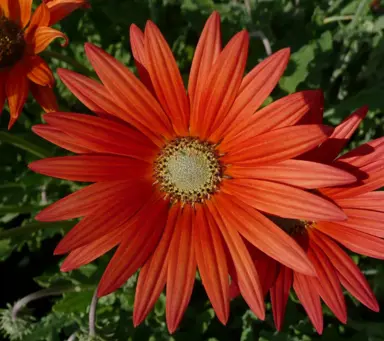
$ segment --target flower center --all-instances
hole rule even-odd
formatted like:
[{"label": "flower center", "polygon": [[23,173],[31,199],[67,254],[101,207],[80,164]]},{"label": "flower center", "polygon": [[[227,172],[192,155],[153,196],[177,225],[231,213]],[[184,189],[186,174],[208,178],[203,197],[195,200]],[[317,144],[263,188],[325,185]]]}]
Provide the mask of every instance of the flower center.
[{"label": "flower center", "polygon": [[216,151],[213,145],[207,142],[203,142],[195,138],[187,137],[178,138],[171,142],[163,148],[155,163],[155,177],[160,186],[161,190],[171,197],[172,200],[188,203],[202,202],[210,197],[216,191],[221,180],[222,170]]},{"label": "flower center", "polygon": [[273,216],[269,216],[270,219],[277,225],[290,235],[300,235],[305,233],[306,229],[311,228],[315,223],[316,222],[300,220],[284,218]]},{"label": "flower center", "polygon": [[26,43],[25,43],[23,30],[17,24],[3,16],[1,16],[0,19],[0,68],[5,68],[13,65],[22,58],[24,51]]}]

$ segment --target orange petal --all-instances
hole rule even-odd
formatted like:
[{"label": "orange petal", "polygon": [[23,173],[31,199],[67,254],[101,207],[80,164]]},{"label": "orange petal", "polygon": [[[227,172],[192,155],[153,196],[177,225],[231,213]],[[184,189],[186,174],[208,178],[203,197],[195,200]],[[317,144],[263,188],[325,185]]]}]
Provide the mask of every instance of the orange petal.
[{"label": "orange petal", "polygon": [[223,245],[223,241],[218,228],[214,221],[209,221],[206,216],[202,207],[198,206],[196,209],[196,220],[194,237],[196,259],[202,282],[218,318],[224,324],[226,324],[229,316],[229,281],[228,270],[225,251]]},{"label": "orange petal", "polygon": [[379,306],[374,294],[369,286],[368,282],[356,264],[352,260],[338,245],[325,235],[314,229],[310,229],[309,232],[311,240],[317,244],[324,252],[332,263],[336,270],[340,281],[345,288],[357,299],[362,303],[372,310],[378,312],[379,310]]},{"label": "orange petal", "polygon": [[75,139],[67,134],[64,133],[60,130],[56,128],[50,126],[46,124],[40,124],[32,127],[32,131],[36,134],[50,142],[67,150],[71,151],[75,153],[90,153],[90,150],[79,145]]},{"label": "orange petal", "polygon": [[168,257],[167,288],[166,286],[166,319],[169,332],[172,333],[176,330],[189,303],[193,289],[196,272],[196,264],[195,249],[193,237],[195,221],[194,211],[190,205],[186,205],[179,215],[177,221],[171,242],[169,246]]},{"label": "orange petal", "polygon": [[248,54],[249,36],[246,31],[241,31],[232,38],[217,58],[209,73],[203,90],[198,102],[196,102],[193,110],[197,112],[193,114],[195,119],[191,123],[190,131],[193,136],[198,136],[204,139],[208,137],[216,126],[225,118],[235,99],[239,89],[243,75]]},{"label": "orange petal", "polygon": [[[320,192],[333,199],[337,200],[360,195],[379,189],[384,185],[384,159],[380,159],[360,168],[359,170],[362,174],[366,174],[367,178],[361,180],[355,184],[353,184],[337,187],[330,187],[321,189]],[[340,164],[335,163],[333,163],[338,166]]]},{"label": "orange petal", "polygon": [[60,38],[64,39],[64,43],[60,46],[64,47],[68,45],[69,41],[68,42],[68,38],[64,33],[49,27],[41,26],[36,29],[36,30],[35,34],[33,38],[33,49],[35,54],[38,54],[46,49],[53,40],[57,38]]},{"label": "orange petal", "polygon": [[326,126],[318,125],[310,125],[306,126],[293,126],[274,130],[252,138],[229,149],[225,149],[221,146],[218,148],[227,154],[221,160],[228,164],[239,163],[243,163],[255,165],[264,165],[286,160],[297,156],[317,146],[326,139],[332,133],[332,129]]},{"label": "orange petal", "polygon": [[263,295],[266,296],[268,292],[274,284],[277,278],[278,272],[278,263],[272,258],[268,256],[261,252],[259,252],[259,256],[254,260],[255,268],[258,273],[262,287],[263,291]]},{"label": "orange petal", "polygon": [[49,9],[51,18],[50,19],[49,25],[51,26],[53,25],[67,16],[75,10],[81,7],[87,8],[89,5],[88,0],[51,0],[46,2]]},{"label": "orange petal", "polygon": [[344,296],[335,270],[332,264],[322,250],[314,243],[309,239],[308,257],[314,266],[316,270],[317,277],[313,279],[316,286],[316,290],[327,305],[340,321],[345,324],[347,320],[347,314]]},{"label": "orange petal", "polygon": [[142,83],[122,64],[101,49],[91,44],[87,43],[85,46],[87,56],[104,85],[116,103],[124,109],[123,116],[121,118],[130,123],[137,128],[145,133],[149,130],[155,135],[159,136],[163,135],[167,138],[173,136],[172,128],[168,118],[156,100]]},{"label": "orange petal", "polygon": [[44,2],[37,7],[32,16],[31,20],[28,26],[25,30],[24,37],[27,42],[32,42],[37,28],[40,26],[47,26],[49,25],[50,17],[50,13],[48,8]]},{"label": "orange petal", "polygon": [[4,15],[4,16],[8,18],[9,16],[9,10],[8,1],[10,0],[0,0],[0,13]]},{"label": "orange petal", "polygon": [[130,42],[135,64],[142,82],[153,95],[156,95],[152,83],[150,76],[146,67],[146,61],[144,45],[144,35],[142,31],[133,23],[130,27]]},{"label": "orange petal", "polygon": [[310,275],[314,275],[314,271],[304,252],[299,245],[280,228],[260,213],[247,205],[241,204],[234,200],[228,195],[220,194],[215,196],[220,212],[222,218],[225,223],[235,229],[247,240],[257,248],[278,261],[297,271]]},{"label": "orange petal", "polygon": [[323,328],[323,318],[321,305],[320,298],[319,294],[314,290],[315,287],[314,282],[315,278],[313,277],[303,275],[299,273],[294,273],[293,287],[300,301],[303,306],[316,330],[320,334],[322,334]]},{"label": "orange petal", "polygon": [[138,325],[142,322],[154,305],[166,283],[167,273],[167,254],[177,221],[181,209],[179,205],[172,205],[169,210],[168,217],[164,232],[158,245],[153,254],[141,269],[138,279],[136,289],[134,305],[133,320],[134,326]]},{"label": "orange petal", "polygon": [[113,154],[129,156],[143,161],[152,162],[156,156],[157,152],[156,148],[144,135],[128,126],[104,118],[81,114],[61,113],[50,114],[44,115],[44,119],[51,125],[59,129],[70,136],[74,136],[74,142],[77,141],[83,147],[99,153]]},{"label": "orange petal", "polygon": [[[210,71],[221,51],[221,41],[220,18],[218,12],[214,11],[207,20],[196,47],[192,62],[189,78],[188,87],[188,93],[191,105],[192,108],[196,107],[204,90]],[[198,112],[192,109],[191,116],[191,123],[194,127],[197,123],[196,121],[198,118]]]},{"label": "orange petal", "polygon": [[124,119],[124,110],[117,105],[106,88],[98,82],[92,79],[66,69],[58,69],[57,72],[61,80],[76,97],[86,106],[92,111],[99,116],[104,117],[109,116],[107,117],[114,116]]},{"label": "orange petal", "polygon": [[47,86],[52,87],[54,84],[54,78],[52,72],[49,67],[47,63],[40,57],[36,55],[32,56],[28,59],[29,70],[27,75],[30,80],[36,84],[43,86]]},{"label": "orange petal", "polygon": [[258,318],[264,320],[265,316],[265,310],[263,297],[263,293],[258,274],[257,273],[254,264],[248,251],[241,237],[237,231],[223,219],[222,215],[223,209],[218,202],[216,202],[213,198],[206,203],[209,210],[206,214],[209,219],[213,219],[218,225],[224,239],[236,271],[236,282],[244,299]]},{"label": "orange petal", "polygon": [[291,286],[292,286],[293,276],[292,270],[282,265],[280,268],[279,274],[273,287],[271,288],[270,293],[273,315],[275,325],[277,330],[281,331],[283,324],[284,317],[286,309],[286,305],[288,300]]},{"label": "orange petal", "polygon": [[138,160],[120,156],[96,155],[80,155],[76,156],[71,156],[48,158],[40,160],[30,163],[28,167],[35,172],[49,176],[64,179],[76,181],[95,182],[100,181],[127,180],[132,177],[143,178],[150,176],[147,164]]},{"label": "orange petal", "polygon": [[121,242],[125,236],[123,235],[126,233],[126,229],[122,228],[117,230],[112,231],[102,237],[91,243],[73,250],[66,258],[59,269],[64,272],[71,271],[91,262],[104,254],[109,251]]},{"label": "orange petal", "polygon": [[383,203],[384,201],[384,191],[377,191],[371,192],[366,193],[356,196],[340,199],[334,200],[340,207],[347,208],[362,209],[378,211],[384,211]]},{"label": "orange petal", "polygon": [[318,222],[315,226],[318,230],[331,237],[339,242],[352,251],[366,256],[380,259],[384,259],[384,240],[357,230],[351,229],[342,225],[328,222]]},{"label": "orange petal", "polygon": [[341,152],[349,140],[352,135],[365,117],[368,111],[368,106],[364,106],[357,110],[341,123],[337,126],[330,137],[318,148],[310,152],[305,155],[305,159],[314,161],[322,163],[329,163],[333,161]]},{"label": "orange petal", "polygon": [[9,19],[21,25],[22,29],[23,28],[30,22],[32,4],[33,0],[8,0]]},{"label": "orange petal", "polygon": [[122,286],[140,267],[144,265],[147,260],[153,253],[159,241],[164,229],[166,222],[168,210],[168,201],[163,200],[158,193],[155,193],[151,201],[149,201],[133,219],[126,224],[130,225],[127,232],[125,233],[124,238],[118,248],[108,265],[100,281],[97,292],[98,297],[107,295]]},{"label": "orange petal", "polygon": [[343,170],[330,166],[318,163],[293,159],[291,160],[286,160],[273,165],[260,166],[256,167],[239,166],[235,165],[227,168],[226,174],[235,178],[247,178],[266,179],[308,189],[314,189],[322,187],[341,185],[352,183],[357,180],[355,176]]},{"label": "orange petal", "polygon": [[342,208],[348,217],[348,219],[340,223],[341,225],[346,226],[350,228],[355,229],[368,234],[379,237],[384,238],[384,212],[380,212],[361,209],[356,209]]},{"label": "orange petal", "polygon": [[157,26],[148,20],[145,30],[145,52],[146,66],[151,78],[152,83],[159,101],[171,120],[175,131],[179,135],[188,135],[189,113],[189,104],[182,78],[172,52]]},{"label": "orange petal", "polygon": [[30,89],[33,96],[45,112],[51,112],[56,111],[58,110],[58,106],[55,94],[52,88],[51,88],[47,86],[42,86],[32,83],[30,83]]},{"label": "orange petal", "polygon": [[54,250],[54,254],[65,254],[77,248],[92,242],[113,230],[119,229],[124,224],[140,210],[145,202],[149,200],[152,186],[149,182],[130,182],[118,189],[106,200],[98,201],[95,205],[91,213],[86,216],[66,234]]},{"label": "orange petal", "polygon": [[9,108],[10,112],[10,121],[8,127],[9,130],[16,121],[20,115],[27,98],[29,90],[29,82],[27,76],[27,70],[25,66],[22,61],[12,67],[12,71],[8,73],[8,77],[5,86],[5,91],[8,101]]},{"label": "orange petal", "polygon": [[235,197],[246,205],[248,205],[262,211],[275,215],[287,218],[313,221],[322,220],[345,220],[346,216],[342,210],[329,201],[311,193],[290,186],[262,180],[246,179],[234,179],[223,181],[221,188],[222,191]]},{"label": "orange petal", "polygon": [[256,66],[246,75],[242,81],[235,100],[230,110],[224,119],[217,122],[216,128],[210,139],[217,143],[228,132],[234,135],[240,132],[249,125],[249,120],[270,94],[277,84],[287,65],[291,51],[287,48],[279,51],[270,56]]},{"label": "orange petal", "polygon": [[111,196],[122,188],[129,187],[131,181],[110,181],[106,182],[102,182],[93,184],[85,187],[57,201],[40,212],[35,218],[36,220],[46,222],[65,220],[76,218],[92,213],[99,202],[104,202]]}]

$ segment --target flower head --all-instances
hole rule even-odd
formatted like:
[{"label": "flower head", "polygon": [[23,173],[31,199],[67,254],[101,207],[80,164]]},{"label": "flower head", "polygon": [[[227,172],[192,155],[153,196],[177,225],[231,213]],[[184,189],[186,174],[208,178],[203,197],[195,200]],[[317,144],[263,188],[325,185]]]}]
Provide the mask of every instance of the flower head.
[{"label": "flower head", "polygon": [[[250,250],[254,255],[255,265],[259,272],[264,294],[270,291],[274,320],[278,331],[282,328],[286,305],[291,287],[293,288],[318,333],[323,333],[323,318],[321,304],[321,298],[339,320],[345,324],[347,320],[347,311],[342,286],[359,301],[373,311],[380,310],[377,301],[364,276],[348,254],[343,250],[343,246],[352,251],[363,255],[384,260],[384,213],[382,205],[384,192],[376,190],[384,186],[384,139],[380,138],[369,142],[341,156],[337,157],[367,113],[367,107],[362,107],[351,115],[335,129],[331,136],[317,148],[299,157],[316,162],[326,163],[343,170],[347,170],[356,176],[357,182],[346,185],[320,188],[315,189],[322,195],[330,199],[341,208],[348,218],[343,221],[336,222],[325,219],[307,221],[272,218],[278,226],[290,233],[305,251],[314,267],[317,276],[308,276],[288,268],[256,250]],[[237,296],[238,290],[233,282],[230,295]]]},{"label": "flower head", "polygon": [[9,129],[18,118],[26,101],[29,90],[45,111],[54,111],[58,109],[55,97],[52,88],[54,84],[54,78],[48,65],[38,54],[47,48],[54,38],[63,38],[67,44],[67,38],[63,33],[49,27],[77,8],[86,4],[86,0],[47,0],[41,4],[32,15],[32,0],[1,0],[0,5],[0,106],[2,111],[5,100],[8,100],[10,115]]},{"label": "flower head", "polygon": [[154,23],[148,21],[144,33],[136,26],[131,26],[131,43],[141,82],[126,67],[96,46],[87,43],[86,53],[103,84],[67,70],[59,70],[60,77],[69,89],[98,116],[69,113],[52,113],[44,116],[48,124],[35,126],[34,131],[42,137],[79,155],[53,158],[33,162],[29,167],[39,173],[64,179],[95,183],[57,202],[39,214],[36,219],[47,221],[84,217],[65,237],[56,248],[56,254],[69,253],[62,266],[62,270],[69,271],[89,262],[117,246],[116,251],[99,283],[98,296],[105,295],[117,289],[140,268],[134,310],[134,325],[139,324],[149,312],[166,284],[166,312],[168,328],[172,333],[177,327],[190,300],[197,268],[208,296],[221,322],[226,323],[229,313],[229,276],[236,279],[243,297],[257,316],[264,319],[264,302],[259,278],[244,240],[301,274],[314,275],[313,267],[298,244],[262,213],[297,219],[339,221],[345,219],[345,214],[333,202],[305,190],[314,186],[340,185],[355,182],[355,177],[346,171],[326,165],[291,159],[323,143],[334,130],[319,124],[295,126],[309,110],[318,111],[323,98],[319,91],[304,91],[286,97],[260,110],[262,104],[276,85],[288,62],[289,49],[280,50],[259,64],[244,77],[249,35],[243,31],[234,36],[225,47],[221,47],[219,15],[213,12],[206,24],[196,49],[186,92],[177,64],[167,43]]}]

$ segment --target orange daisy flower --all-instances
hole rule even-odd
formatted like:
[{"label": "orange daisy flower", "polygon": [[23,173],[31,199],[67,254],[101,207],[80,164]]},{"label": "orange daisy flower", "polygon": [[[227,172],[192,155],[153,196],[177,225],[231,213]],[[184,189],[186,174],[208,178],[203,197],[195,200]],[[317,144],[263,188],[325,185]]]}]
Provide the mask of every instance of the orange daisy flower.
[{"label": "orange daisy flower", "polygon": [[131,43],[141,82],[126,67],[96,46],[87,43],[85,51],[103,84],[67,70],[59,70],[60,77],[72,92],[99,117],[70,113],[55,113],[44,115],[48,124],[35,126],[33,130],[42,137],[79,155],[46,159],[30,163],[31,169],[42,174],[64,179],[95,183],[58,201],[35,217],[43,222],[84,217],[64,238],[55,249],[56,254],[70,253],[60,268],[67,272],[89,262],[118,246],[98,286],[98,296],[112,293],[140,268],[134,306],[134,325],[138,324],[145,318],[166,285],[166,317],[170,333],[176,329],[190,300],[197,268],[208,296],[221,322],[226,323],[229,312],[229,276],[236,279],[243,297],[257,316],[263,319],[265,311],[259,278],[245,243],[245,239],[275,259],[298,272],[313,276],[313,267],[298,244],[261,212],[295,219],[341,221],[346,215],[332,202],[305,190],[314,187],[347,184],[355,181],[355,177],[346,171],[326,165],[291,159],[323,143],[332,132],[331,128],[318,124],[294,126],[310,109],[318,112],[323,98],[319,91],[304,91],[285,97],[258,111],[275,86],[287,65],[290,50],[284,49],[267,58],[244,77],[249,38],[246,30],[236,34],[222,50],[221,46],[219,14],[213,13],[206,23],[196,49],[190,74],[187,93],[171,50],[156,25],[148,21],[144,33],[136,26],[131,26]]},{"label": "orange daisy flower", "polygon": [[66,36],[61,32],[49,27],[77,8],[87,4],[87,0],[45,0],[31,16],[33,0],[0,0],[0,107],[2,111],[6,99],[8,102],[10,114],[9,130],[18,118],[26,101],[29,91],[46,112],[58,110],[56,100],[52,88],[54,84],[54,77],[48,65],[38,54],[47,48],[54,39],[59,37],[65,39],[65,46],[68,42]]},{"label": "orange daisy flower", "polygon": [[[352,184],[318,189],[319,193],[329,198],[346,212],[347,219],[339,222],[331,222],[326,220],[306,221],[291,220],[278,218],[273,219],[278,225],[293,236],[306,252],[316,271],[317,277],[311,277],[288,268],[256,250],[251,249],[265,294],[270,291],[274,319],[277,329],[281,330],[290,289],[292,286],[316,330],[321,335],[323,328],[323,318],[320,298],[322,299],[339,320],[345,324],[347,320],[346,307],[341,285],[354,297],[373,311],[379,311],[379,306],[367,281],[357,266],[339,244],[356,253],[375,258],[384,259],[384,211],[382,205],[384,198],[384,191],[374,191],[384,186],[384,138],[373,140],[334,160],[340,152],[367,113],[367,108],[363,107],[355,112],[337,127],[331,136],[318,148],[301,157],[307,159],[330,164],[341,169],[354,173],[359,180]],[[235,282],[231,285],[231,297],[237,296],[239,292]],[[309,120],[317,119],[312,116]]]}]

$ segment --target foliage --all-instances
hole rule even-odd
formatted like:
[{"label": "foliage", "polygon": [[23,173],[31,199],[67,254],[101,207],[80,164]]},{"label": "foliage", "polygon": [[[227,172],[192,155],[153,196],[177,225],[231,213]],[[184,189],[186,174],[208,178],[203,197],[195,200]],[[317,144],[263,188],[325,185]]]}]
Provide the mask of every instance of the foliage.
[{"label": "foliage", "polygon": [[[34,216],[40,209],[79,188],[78,184],[49,178],[32,173],[26,166],[33,160],[65,153],[31,133],[31,126],[42,122],[41,109],[30,99],[20,119],[9,134],[6,129],[9,116],[5,107],[0,123],[0,263],[2,276],[1,327],[5,339],[26,341],[67,340],[211,340],[305,341],[314,339],[335,340],[384,340],[383,313],[374,314],[351,298],[347,298],[349,317],[347,326],[340,325],[331,313],[325,309],[325,330],[322,337],[315,334],[301,306],[291,300],[288,305],[284,331],[275,333],[269,305],[265,322],[259,321],[239,298],[231,302],[231,316],[227,326],[222,326],[215,317],[201,283],[197,283],[191,302],[179,330],[172,337],[167,333],[165,322],[165,297],[161,296],[154,310],[143,324],[135,329],[132,324],[132,315],[135,279],[131,280],[117,292],[99,300],[97,307],[97,337],[88,336],[88,312],[94,289],[110,257],[107,255],[77,271],[66,274],[59,273],[60,258],[52,256],[52,250],[60,238],[75,222],[39,223],[34,221]],[[369,115],[353,138],[353,146],[375,137],[384,136],[384,26],[383,5],[376,1],[374,6],[367,0],[113,0],[92,0],[92,10],[76,12],[61,23],[61,29],[68,34],[71,44],[64,50],[57,44],[45,53],[45,58],[54,70],[60,67],[70,68],[93,77],[94,73],[84,55],[83,43],[89,41],[99,45],[134,70],[128,39],[128,26],[133,22],[143,28],[147,19],[155,20],[171,45],[186,81],[199,33],[209,13],[215,9],[221,13],[224,42],[239,29],[247,28],[251,34],[248,70],[266,57],[266,42],[273,51],[290,46],[292,54],[287,71],[270,99],[275,99],[298,90],[322,88],[325,93],[325,116],[328,123],[336,124],[358,107],[365,104],[370,106]],[[359,257],[354,257],[368,277],[381,305],[384,301],[384,265],[378,261]],[[42,288],[61,288],[62,294],[32,302],[28,306],[32,311],[22,310],[14,321],[11,315],[12,306],[6,305]],[[62,111],[87,112],[84,108],[57,78],[56,90]]]}]

